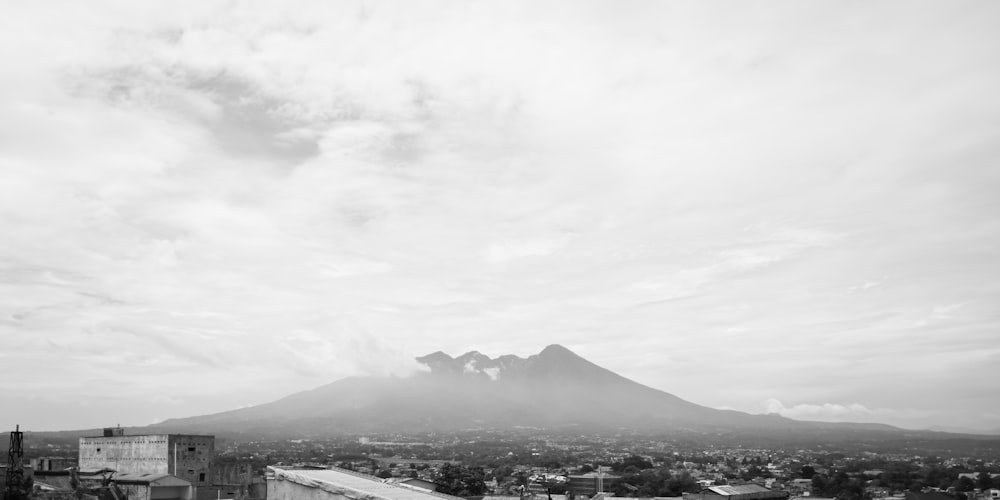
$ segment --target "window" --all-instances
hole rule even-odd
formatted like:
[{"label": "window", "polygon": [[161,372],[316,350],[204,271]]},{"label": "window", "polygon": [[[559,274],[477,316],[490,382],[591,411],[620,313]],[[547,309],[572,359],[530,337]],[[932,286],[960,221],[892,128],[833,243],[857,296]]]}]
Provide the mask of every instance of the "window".
[{"label": "window", "polygon": [[199,480],[200,482],[204,482],[205,480],[205,473],[200,473],[199,476]]},{"label": "window", "polygon": [[96,452],[99,452],[97,453],[101,452],[101,448],[97,447],[99,448],[96,448]]},{"label": "window", "polygon": [[188,451],[190,452],[194,452],[195,451],[195,447],[188,447]]}]

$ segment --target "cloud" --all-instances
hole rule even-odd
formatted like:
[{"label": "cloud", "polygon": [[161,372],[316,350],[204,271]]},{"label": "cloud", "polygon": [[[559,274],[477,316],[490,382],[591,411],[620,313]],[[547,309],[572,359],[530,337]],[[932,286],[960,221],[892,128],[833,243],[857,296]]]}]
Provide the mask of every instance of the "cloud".
[{"label": "cloud", "polygon": [[[834,2],[778,8],[749,25],[741,8],[642,2],[626,10],[610,2],[537,4],[516,2],[408,7],[368,1],[284,6],[204,2],[188,9],[135,7],[118,1],[50,10],[17,5],[0,22],[0,53],[9,66],[0,88],[0,332],[18,353],[0,352],[1,374],[25,373],[44,365],[52,378],[34,377],[8,392],[65,391],[65,396],[129,373],[123,396],[159,391],[166,397],[204,397],[190,411],[213,411],[274,398],[347,375],[410,373],[414,356],[437,350],[529,354],[556,341],[634,378],[702,403],[748,409],[768,397],[845,401],[871,402],[870,374],[891,380],[892,406],[906,407],[918,387],[960,382],[957,368],[994,347],[998,227],[991,216],[1000,177],[995,174],[998,75],[992,5],[885,5],[869,10]],[[689,378],[690,368],[711,357],[734,371]],[[1000,389],[986,380],[954,390],[954,398]],[[223,396],[209,398],[201,379],[224,380]],[[728,390],[733,373],[761,373],[782,391],[749,376]],[[141,423],[178,410],[159,405],[134,418]],[[833,379],[845,366],[858,371],[858,380]],[[912,364],[881,354],[904,352]]]}]

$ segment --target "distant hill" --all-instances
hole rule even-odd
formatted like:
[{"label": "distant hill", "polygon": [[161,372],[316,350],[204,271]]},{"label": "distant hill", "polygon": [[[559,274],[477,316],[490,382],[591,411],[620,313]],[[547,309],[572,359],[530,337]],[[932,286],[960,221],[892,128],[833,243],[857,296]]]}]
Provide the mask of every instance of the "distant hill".
[{"label": "distant hill", "polygon": [[775,415],[754,415],[737,411],[714,409],[692,403],[666,392],[639,384],[582,358],[563,346],[553,344],[529,358],[507,355],[491,358],[474,351],[455,358],[439,351],[416,359],[428,369],[409,377],[350,377],[266,404],[210,415],[168,420],[147,429],[151,430],[317,436],[351,433],[446,431],[481,428],[490,429],[540,428],[552,430],[603,430],[624,429],[654,432],[755,432],[791,434],[831,430],[884,431],[899,432],[895,427],[878,424],[835,424],[798,421]]}]

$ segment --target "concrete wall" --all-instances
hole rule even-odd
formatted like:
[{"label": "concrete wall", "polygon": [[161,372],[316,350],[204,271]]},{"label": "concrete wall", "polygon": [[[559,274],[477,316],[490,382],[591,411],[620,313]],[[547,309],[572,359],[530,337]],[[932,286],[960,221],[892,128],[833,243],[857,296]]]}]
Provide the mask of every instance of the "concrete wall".
[{"label": "concrete wall", "polygon": [[212,460],[214,456],[214,436],[170,434],[158,434],[156,435],[141,435],[80,438],[79,449],[79,468],[84,470],[108,467],[120,473],[166,473],[188,481],[196,485],[209,485],[212,480]]},{"label": "concrete wall", "polygon": [[137,484],[120,484],[116,485],[127,495],[128,500],[150,500],[149,492],[149,488],[147,485]]},{"label": "concrete wall", "polygon": [[169,446],[170,462],[168,473],[192,483],[197,486],[208,485],[213,481],[212,468],[212,459],[214,455],[214,436],[188,435],[177,435],[171,434],[169,438]]},{"label": "concrete wall", "polygon": [[43,471],[63,471],[67,468],[77,465],[77,460],[75,459],[63,457],[42,457],[38,458],[30,458],[29,463],[36,472]]},{"label": "concrete wall", "polygon": [[138,436],[81,437],[79,441],[79,466],[81,470],[96,469],[107,467],[115,470],[120,473],[169,473],[168,435],[136,435]]},{"label": "concrete wall", "polygon": [[193,489],[192,487],[182,486],[175,486],[171,487],[161,486],[151,487],[149,500],[170,499],[183,499],[188,500],[194,498]]},{"label": "concrete wall", "polygon": [[133,483],[118,483],[117,485],[122,491],[126,493],[128,500],[147,500],[170,499],[180,499],[185,500],[194,499],[193,487],[185,486],[161,486]]}]

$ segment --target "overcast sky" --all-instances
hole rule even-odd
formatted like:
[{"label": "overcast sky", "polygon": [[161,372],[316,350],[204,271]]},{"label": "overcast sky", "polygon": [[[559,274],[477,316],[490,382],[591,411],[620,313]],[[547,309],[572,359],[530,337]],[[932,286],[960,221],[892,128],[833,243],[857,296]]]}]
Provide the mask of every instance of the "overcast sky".
[{"label": "overcast sky", "polygon": [[187,3],[5,2],[0,14],[0,426],[38,431],[137,424],[258,404],[351,375],[406,375],[416,367],[411,358],[435,351],[530,355],[555,342],[626,377],[703,405],[821,420],[875,421],[910,427],[1000,428],[1000,34],[1000,2],[777,2],[505,1]]}]

